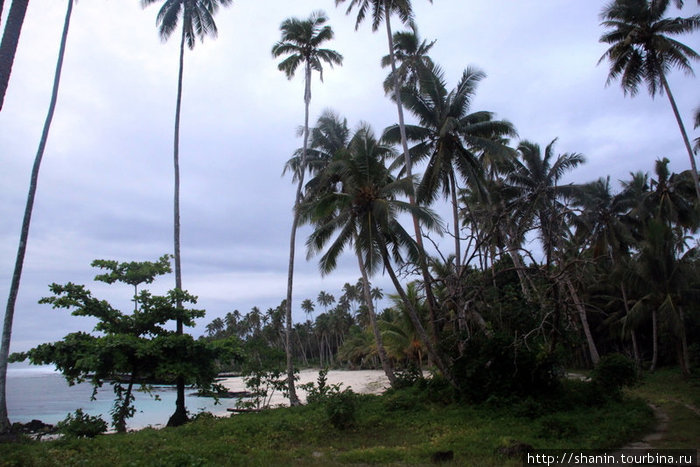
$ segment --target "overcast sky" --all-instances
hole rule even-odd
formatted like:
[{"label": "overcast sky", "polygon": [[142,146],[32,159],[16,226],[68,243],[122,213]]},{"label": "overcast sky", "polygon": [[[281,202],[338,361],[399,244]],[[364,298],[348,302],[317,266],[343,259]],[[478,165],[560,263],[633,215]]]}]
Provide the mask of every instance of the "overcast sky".
[{"label": "overcast sky", "polygon": [[[314,10],[325,9],[337,37],[327,45],[345,56],[344,66],[324,71],[324,84],[315,75],[312,86],[311,123],[328,107],[347,118],[351,128],[366,120],[378,133],[396,121],[396,107],[383,95],[382,82],[387,72],[378,64],[387,51],[385,30],[372,33],[368,22],[355,31],[355,12],[349,16],[331,0],[238,0],[217,14],[218,39],[207,38],[186,52],[181,130],[181,190],[183,286],[199,298],[198,307],[208,311],[192,334],[201,335],[205,324],[237,308],[244,313],[257,304],[262,310],[279,305],[286,292],[286,274],[294,185],[280,174],[284,163],[301,143],[296,130],[303,122],[303,74],[288,82],[269,53],[284,19],[293,16],[305,18]],[[22,351],[42,342],[58,340],[70,331],[91,329],[85,318],[72,318],[68,312],[37,304],[51,282],[85,283],[95,294],[128,311],[131,288],[93,283],[92,259],[153,260],[172,250],[172,147],[179,39],[176,32],[168,43],[161,43],[154,23],[160,4],[142,10],[136,0],[79,1],[74,7],[57,107],[43,162],[14,324],[12,351]],[[434,0],[413,0],[420,35],[437,41],[430,56],[443,68],[450,87],[455,85],[465,67],[473,64],[486,72],[471,110],[488,110],[515,124],[521,138],[545,145],[558,136],[557,152],[581,152],[589,161],[566,179],[583,183],[609,174],[616,181],[637,170],[652,171],[655,158],[669,157],[672,171],[689,169],[689,162],[666,96],[651,99],[643,88],[635,99],[624,96],[617,82],[606,88],[607,64],[595,65],[607,47],[597,41],[602,32],[598,15],[605,2],[592,0]],[[31,169],[49,101],[66,2],[53,0],[29,3],[6,99],[0,115],[0,298],[5,308]],[[338,296],[343,283],[357,281],[357,265],[349,256],[333,274],[321,279],[316,260],[306,261],[303,243],[310,230],[302,229],[298,235],[294,320],[304,319],[298,303],[325,290]],[[700,103],[699,80],[675,72],[668,78],[691,137],[699,136],[692,128],[691,113]],[[669,9],[669,14],[688,16],[700,12],[695,2],[687,2],[684,10]],[[159,293],[175,285],[172,275],[163,278],[151,288]],[[700,35],[681,37],[681,41],[700,52]],[[377,276],[375,283],[390,291],[389,281]]]}]

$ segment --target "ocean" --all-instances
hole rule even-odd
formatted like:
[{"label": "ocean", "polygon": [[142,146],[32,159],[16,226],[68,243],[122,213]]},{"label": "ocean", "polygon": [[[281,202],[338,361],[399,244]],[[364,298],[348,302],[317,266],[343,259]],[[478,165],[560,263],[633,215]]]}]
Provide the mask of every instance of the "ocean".
[{"label": "ocean", "polygon": [[[35,419],[54,425],[79,408],[91,415],[99,415],[111,426],[111,418],[110,411],[113,407],[114,395],[112,386],[107,382],[99,390],[94,401],[90,401],[93,389],[89,382],[69,386],[64,377],[51,366],[31,367],[15,367],[11,364],[7,376],[7,396],[8,414],[11,422],[20,422],[25,423]],[[129,429],[137,429],[149,426],[164,426],[175,408],[176,392],[174,386],[159,386],[153,388],[152,395],[137,391],[135,393],[136,415],[126,421]],[[186,406],[189,413],[193,415],[199,412],[206,411],[221,415],[226,413],[226,407],[235,407],[235,400],[221,399],[217,406],[213,398],[186,395]],[[156,393],[160,400],[153,398]]]}]

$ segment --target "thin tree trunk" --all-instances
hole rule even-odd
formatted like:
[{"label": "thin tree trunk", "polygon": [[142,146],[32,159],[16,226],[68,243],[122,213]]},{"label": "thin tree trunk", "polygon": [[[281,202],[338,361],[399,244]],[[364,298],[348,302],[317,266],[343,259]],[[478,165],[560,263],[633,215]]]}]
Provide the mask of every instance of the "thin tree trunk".
[{"label": "thin tree trunk", "polygon": [[[383,340],[378,325],[376,313],[372,302],[368,276],[362,256],[360,252],[356,250],[356,256],[358,261],[358,265],[362,276],[363,291],[365,300],[367,305],[368,313],[377,348],[377,352],[380,360],[381,365],[389,381],[391,386],[395,386],[396,381],[391,362],[387,354],[383,344]],[[357,244],[357,234],[355,233],[354,238],[356,246]]]},{"label": "thin tree trunk", "polygon": [[454,177],[454,173],[451,171],[449,175],[452,203],[453,218],[454,226],[453,228],[454,232],[455,254],[455,271],[458,278],[461,276],[461,253],[459,231],[459,216],[457,199],[456,188],[456,183]]},{"label": "thin tree trunk", "polygon": [[303,140],[302,157],[298,175],[298,181],[295,198],[292,228],[290,236],[290,252],[288,266],[288,274],[286,304],[286,337],[287,353],[286,357],[287,371],[287,380],[290,403],[291,406],[296,406],[301,404],[295,389],[294,378],[294,369],[293,364],[291,343],[292,314],[293,282],[295,254],[296,231],[297,231],[299,219],[299,211],[301,202],[303,185],[306,168],[306,161],[308,145],[309,129],[309,107],[311,96],[310,86],[311,78],[311,71],[310,64],[307,60],[305,68],[305,87],[304,94],[305,110]]},{"label": "thin tree trunk", "polygon": [[680,364],[682,371],[684,377],[690,377],[690,362],[688,350],[687,339],[685,325],[684,314],[682,308],[679,307],[679,317],[681,325],[681,329],[680,330],[681,334],[680,339],[681,347],[680,360]]},{"label": "thin tree trunk", "polygon": [[658,335],[657,314],[656,310],[652,310],[652,349],[653,347],[652,356],[652,361],[649,369],[650,373],[655,371],[658,359]]},{"label": "thin tree trunk", "polygon": [[674,98],[667,81],[664,73],[661,73],[661,78],[662,84],[666,92],[680,130],[691,164],[691,172],[693,179],[698,200],[700,200],[700,181],[699,183],[697,168],[693,151],[683,123],[681,118]]},{"label": "thin tree trunk", "polygon": [[[174,155],[173,159],[174,165],[174,253],[176,289],[182,290],[181,260],[180,243],[180,182],[179,159],[179,135],[182,91],[184,62],[185,28],[183,27],[180,48],[178,82],[174,134]],[[175,411],[168,421],[166,426],[178,426],[182,425],[188,421],[185,404],[184,379],[181,375],[176,378],[177,397],[176,398],[176,407]],[[178,316],[176,323],[176,335],[183,335],[183,324],[182,319]],[[182,307],[182,302],[178,299],[176,306],[179,311]],[[187,21],[183,17],[183,24]]]},{"label": "thin tree trunk", "polygon": [[[633,348],[633,353],[635,361],[635,366],[639,369],[641,366],[641,360],[637,343],[636,336],[636,332],[633,328],[630,331]],[[625,287],[624,288],[624,283],[620,282],[620,287],[622,295],[625,312],[626,316],[628,316],[630,311]]]},{"label": "thin tree trunk", "polygon": [[[409,154],[402,103],[400,92],[400,85],[399,78],[396,68],[392,31],[390,19],[391,13],[389,6],[390,2],[384,2],[385,12],[385,21],[389,50],[391,68],[394,84],[394,95],[396,103],[399,122],[399,129],[407,177],[412,179],[412,162]],[[432,279],[429,272],[427,262],[420,225],[417,217],[412,215],[415,236],[419,251],[419,264],[424,280],[424,286],[431,324],[433,344],[437,345],[439,341],[439,333],[436,313],[437,307],[437,303],[432,291]],[[413,193],[409,198],[409,204],[416,205],[415,197]],[[412,192],[415,192],[412,184]]]},{"label": "thin tree trunk", "polygon": [[59,51],[50,103],[37,153],[33,164],[28,195],[20,235],[18,250],[5,314],[0,352],[0,433],[5,433],[9,431],[10,425],[7,413],[6,392],[6,380],[13,319],[16,301],[19,289],[33,208],[37,187],[39,171],[56,105],[62,68],[73,5],[73,0],[69,0],[67,8]]},{"label": "thin tree trunk", "polygon": [[565,282],[573,301],[579,315],[579,318],[581,322],[589,353],[591,360],[594,366],[599,362],[600,357],[591,333],[588,322],[585,308],[578,295],[578,294],[573,285],[570,278],[566,277]]},{"label": "thin tree trunk", "polygon": [[[13,0],[9,10],[7,20],[2,39],[0,43],[0,111],[2,109],[15,55],[28,5],[28,0]],[[0,1],[0,15],[1,17],[3,3]]]}]

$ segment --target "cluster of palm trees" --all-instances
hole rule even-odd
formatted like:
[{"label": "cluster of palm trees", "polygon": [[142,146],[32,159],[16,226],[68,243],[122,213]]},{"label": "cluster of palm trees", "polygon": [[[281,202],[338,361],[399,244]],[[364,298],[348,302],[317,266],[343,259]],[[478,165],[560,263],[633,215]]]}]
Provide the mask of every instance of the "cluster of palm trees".
[{"label": "cluster of palm trees", "polygon": [[[440,67],[427,55],[433,44],[419,38],[409,2],[367,1],[350,1],[348,14],[357,6],[357,26],[371,13],[373,30],[386,23],[390,49],[382,64],[392,66],[384,88],[396,104],[399,123],[384,130],[380,137],[362,122],[352,133],[345,120],[331,112],[324,113],[310,132],[310,140],[286,165],[300,183],[305,172],[311,174],[294,214],[314,227],[307,241],[308,257],[320,255],[319,268],[323,274],[332,272],[341,253],[350,247],[358,261],[376,353],[389,380],[394,382],[393,364],[384,347],[384,335],[368,295],[370,276],[382,271],[391,277],[404,314],[428,359],[452,383],[451,364],[460,354],[461,343],[475,332],[494,333],[490,304],[480,301],[471,280],[475,271],[497,273],[496,266],[506,259],[517,274],[521,296],[541,319],[534,328],[516,330],[528,336],[539,335],[552,353],[562,341],[579,335],[589,363],[597,364],[602,350],[609,351],[619,344],[601,336],[610,332],[612,322],[623,323],[621,336],[632,335],[635,359],[641,360],[634,330],[646,322],[640,317],[649,311],[653,327],[652,346],[658,348],[657,312],[675,316],[672,337],[677,338],[681,365],[687,373],[688,355],[685,325],[692,301],[688,299],[699,284],[695,250],[683,246],[684,236],[697,232],[700,194],[692,149],[691,170],[670,176],[666,161],[659,161],[654,183],[626,182],[620,193],[613,193],[608,180],[584,185],[561,184],[562,177],[585,161],[581,153],[556,154],[554,140],[542,150],[538,144],[523,139],[514,147],[510,140],[518,134],[511,122],[497,119],[492,112],[471,110],[471,102],[484,72],[468,67],[451,90]],[[700,30],[700,17],[666,19],[669,1],[619,0],[606,6],[601,13],[602,25],[609,29],[600,39],[611,46],[601,59],[611,61],[608,83],[619,78],[626,93],[635,94],[639,83],[646,82],[652,95],[661,90],[668,95],[686,143],[687,137],[665,76],[672,66],[692,72],[691,61],[699,57],[694,51],[669,36]],[[673,206],[687,217],[662,216],[653,201],[662,187],[679,200]],[[624,317],[597,303],[593,291],[601,284],[615,285],[615,300]],[[434,252],[428,252],[424,243],[438,233],[452,236],[455,250],[445,255],[436,242]],[[590,224],[598,215],[615,224],[617,233],[627,239],[624,244],[602,244],[612,233],[603,231],[609,226]],[[443,196],[452,207],[451,226],[440,221],[430,207]],[[390,20],[393,14],[411,29],[392,34]],[[660,266],[653,261],[666,261],[666,276],[651,281],[649,275]],[[610,263],[628,265],[625,273],[610,276]],[[681,290],[675,265],[690,273]],[[619,211],[605,213],[606,206],[594,198],[606,197]],[[409,296],[404,278],[413,279],[414,298]],[[536,250],[524,248],[534,235],[539,241]],[[414,230],[410,234],[401,223],[410,217]],[[415,124],[404,123],[405,109],[415,118]],[[447,339],[457,343],[451,350],[439,345]],[[587,275],[594,268],[599,273],[595,280]],[[624,201],[635,199],[635,207]],[[652,368],[658,358],[654,350]]]},{"label": "cluster of palm trees", "polygon": [[[307,20],[289,19],[281,24],[282,39],[271,48],[274,57],[286,56],[279,66],[289,79],[303,65],[305,115],[302,147],[287,165],[297,183],[291,232],[284,334],[290,401],[297,404],[293,380],[292,290],[297,227],[304,221],[314,228],[306,243],[309,256],[319,254],[321,273],[331,273],[344,249],[351,248],[357,260],[368,324],[379,361],[391,382],[397,353],[387,352],[384,341],[397,338],[382,325],[373,304],[370,276],[385,271],[396,288],[395,318],[410,323],[410,331],[404,330],[415,358],[426,358],[453,384],[451,365],[473,332],[494,333],[493,308],[473,279],[491,274],[494,287],[506,259],[517,276],[521,297],[540,320],[537,327],[517,331],[539,338],[554,350],[569,330],[582,336],[590,363],[597,363],[602,332],[619,323],[623,335],[630,335],[638,360],[645,340],[634,334],[649,319],[652,326],[653,366],[659,357],[660,328],[666,326],[676,342],[681,364],[687,372],[689,358],[687,326],[698,312],[688,302],[697,287],[697,250],[685,247],[685,236],[697,231],[700,189],[693,151],[666,76],[671,67],[690,72],[698,53],[671,37],[700,30],[700,14],[687,18],[667,18],[670,0],[614,0],[601,11],[602,26],[608,29],[599,40],[611,46],[600,60],[610,60],[608,83],[619,79],[625,93],[636,94],[642,82],[652,95],[665,92],[675,114],[691,164],[690,171],[671,175],[666,161],[659,160],[653,180],[638,173],[614,194],[607,179],[580,186],[560,185],[561,177],[584,161],[580,153],[555,154],[553,141],[542,151],[537,144],[523,140],[514,146],[515,126],[490,112],[471,110],[472,100],[484,72],[468,67],[451,90],[440,67],[428,56],[433,44],[419,38],[411,0],[348,0],[347,13],[356,12],[356,29],[369,17],[373,32],[385,25],[389,52],[381,64],[391,69],[383,87],[396,105],[398,122],[378,135],[364,123],[351,132],[345,120],[332,113],[324,113],[313,130],[309,125],[312,73],[343,62],[340,53],[320,47],[334,36],[324,12],[313,13]],[[176,289],[181,289],[179,136],[185,46],[192,49],[198,39],[216,35],[215,13],[233,0],[164,0],[156,18],[159,34],[165,41],[181,26],[178,81],[173,144],[174,185],[173,234]],[[14,308],[20,281],[40,167],[56,103],[64,53],[74,0],[68,1],[51,102],[33,169],[5,317],[0,355],[0,433],[9,429],[5,399],[5,382]],[[27,5],[27,0],[13,0],[0,47],[0,110]],[[177,409],[168,424],[177,425],[186,421],[183,380],[178,381]],[[430,207],[443,196],[452,207],[451,221],[443,223]],[[436,235],[452,236],[454,249],[446,254],[434,239]],[[538,237],[543,259],[524,246],[533,235]],[[410,30],[393,32],[393,17]],[[416,123],[407,124],[404,111],[410,112]],[[616,291],[598,295],[594,292],[607,287]],[[140,0],[145,8],[157,0]],[[610,303],[617,303],[617,312],[610,312]],[[413,229],[402,227],[409,218]]]}]

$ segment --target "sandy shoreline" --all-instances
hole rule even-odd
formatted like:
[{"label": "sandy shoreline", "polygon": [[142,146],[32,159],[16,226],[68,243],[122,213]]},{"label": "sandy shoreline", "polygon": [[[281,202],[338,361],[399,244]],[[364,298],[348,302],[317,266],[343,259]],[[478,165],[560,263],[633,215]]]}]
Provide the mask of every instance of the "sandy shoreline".
[{"label": "sandy shoreline", "polygon": [[[341,390],[350,387],[355,393],[372,394],[379,394],[389,387],[388,379],[382,370],[330,370],[327,375],[327,385],[342,383]],[[299,372],[299,378],[296,384],[297,394],[304,404],[306,401],[306,392],[299,387],[307,383],[317,381],[319,369],[306,369]],[[244,377],[230,377],[222,379],[220,383],[228,390],[233,392],[246,391]],[[222,399],[216,410],[211,412],[217,416],[226,416],[230,415],[226,408],[235,408],[236,399]],[[274,392],[270,403],[271,407],[288,406],[288,399],[284,398],[280,392]]]}]

